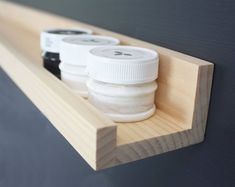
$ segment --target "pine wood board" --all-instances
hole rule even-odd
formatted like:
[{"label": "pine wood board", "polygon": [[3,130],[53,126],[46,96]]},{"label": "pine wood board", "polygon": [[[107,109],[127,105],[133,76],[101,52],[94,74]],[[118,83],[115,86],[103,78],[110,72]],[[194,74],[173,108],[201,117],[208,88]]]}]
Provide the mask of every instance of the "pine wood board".
[{"label": "pine wood board", "polygon": [[[97,170],[145,158],[151,156],[188,146],[203,141],[205,132],[210,95],[213,72],[213,64],[209,62],[158,46],[83,23],[22,6],[3,1],[0,1],[0,62],[1,66],[14,81],[65,138],[87,162],[93,169]],[[158,51],[160,55],[160,63],[158,83],[159,87],[156,94],[156,100],[157,110],[154,116],[144,121],[133,123],[114,123],[106,117],[85,100],[73,94],[71,90],[42,67],[39,44],[39,35],[42,30],[49,27],[83,27],[91,29],[97,34],[107,35],[119,38],[123,44],[134,45],[153,49]]]}]

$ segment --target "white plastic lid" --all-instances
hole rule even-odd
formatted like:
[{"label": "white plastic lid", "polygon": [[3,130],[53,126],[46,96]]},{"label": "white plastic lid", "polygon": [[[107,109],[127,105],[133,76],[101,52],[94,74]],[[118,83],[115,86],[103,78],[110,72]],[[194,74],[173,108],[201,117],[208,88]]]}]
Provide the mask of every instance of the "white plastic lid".
[{"label": "white plastic lid", "polygon": [[49,29],[42,32],[41,31],[40,41],[40,45],[42,50],[49,52],[55,53],[59,53],[60,49],[60,45],[61,39],[62,39],[67,36],[74,36],[86,34],[92,34],[92,31],[88,29],[79,28],[69,29],[60,29],[54,28],[56,29]]},{"label": "white plastic lid", "polygon": [[76,65],[85,66],[87,65],[87,56],[90,50],[96,47],[101,46],[112,46],[117,45],[121,42],[118,39],[106,36],[94,35],[82,35],[78,36],[73,36],[62,39],[61,46],[60,55],[60,59],[63,63]]},{"label": "white plastic lid", "polygon": [[104,82],[108,83],[121,84],[137,84],[149,82],[154,81],[158,76],[158,67],[159,57],[157,52],[149,49],[137,47],[129,46],[114,46],[112,47],[101,47],[95,48],[91,50],[88,56],[88,68],[89,76],[93,79]]}]

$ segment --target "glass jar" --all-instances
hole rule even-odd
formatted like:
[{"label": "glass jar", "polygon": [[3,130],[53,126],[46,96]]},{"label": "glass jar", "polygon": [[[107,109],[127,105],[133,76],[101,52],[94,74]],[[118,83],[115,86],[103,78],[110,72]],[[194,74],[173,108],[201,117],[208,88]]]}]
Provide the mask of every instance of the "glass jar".
[{"label": "glass jar", "polygon": [[88,70],[90,78],[87,83],[88,91],[88,99],[91,103],[114,121],[119,122],[133,122],[146,119],[153,115],[155,111],[155,93],[157,89],[157,85],[156,81],[158,74],[158,55],[155,51],[143,48],[128,46],[118,46],[114,47],[101,47],[90,50],[89,57]]},{"label": "glass jar", "polygon": [[87,62],[87,56],[90,50],[98,46],[112,46],[120,44],[118,39],[106,36],[94,35],[82,35],[80,36],[73,36],[62,39],[61,46],[60,57],[61,63],[59,67],[61,71],[61,77],[62,81],[66,83],[73,91],[85,98],[87,98],[88,93],[86,83],[87,79],[88,81]]}]

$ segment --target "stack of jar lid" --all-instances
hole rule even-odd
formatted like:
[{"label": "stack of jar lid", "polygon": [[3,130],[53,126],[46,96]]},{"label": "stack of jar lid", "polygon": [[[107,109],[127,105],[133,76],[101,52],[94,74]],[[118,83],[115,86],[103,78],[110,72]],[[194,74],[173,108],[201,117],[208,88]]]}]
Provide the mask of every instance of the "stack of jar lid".
[{"label": "stack of jar lid", "polygon": [[92,104],[113,120],[117,122],[132,122],[146,119],[153,115],[155,111],[155,93],[157,86],[156,80],[158,76],[158,65],[159,57],[157,52],[149,49],[131,46],[120,46],[120,41],[113,37],[97,35],[91,35],[92,31],[84,29],[69,29],[67,30],[55,29],[42,32],[41,37],[41,47],[43,51],[44,67],[61,79],[66,84],[76,93],[81,96],[88,99]]}]

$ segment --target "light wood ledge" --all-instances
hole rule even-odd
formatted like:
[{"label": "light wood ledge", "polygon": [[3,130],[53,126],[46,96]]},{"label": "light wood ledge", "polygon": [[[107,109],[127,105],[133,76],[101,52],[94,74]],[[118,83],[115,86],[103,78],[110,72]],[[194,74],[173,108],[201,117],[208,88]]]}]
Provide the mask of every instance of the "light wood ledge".
[{"label": "light wood ledge", "polygon": [[[93,26],[69,19],[37,10],[3,1],[0,1],[0,64],[3,69],[28,97],[39,109],[74,148],[87,162],[93,169],[97,170],[137,160],[184,147],[201,142],[204,138],[210,95],[213,72],[213,64],[206,61],[129,37]],[[154,116],[144,121],[133,123],[115,123],[108,119],[104,115],[85,100],[80,97],[73,94],[69,88],[42,67],[39,44],[39,35],[42,30],[49,27],[83,27],[91,29],[97,34],[107,35],[115,37],[121,40],[123,44],[139,46],[157,50],[160,55],[160,63],[158,83],[159,85],[156,95],[156,100],[157,110]]]}]

